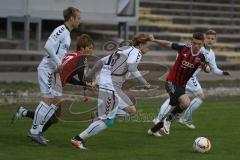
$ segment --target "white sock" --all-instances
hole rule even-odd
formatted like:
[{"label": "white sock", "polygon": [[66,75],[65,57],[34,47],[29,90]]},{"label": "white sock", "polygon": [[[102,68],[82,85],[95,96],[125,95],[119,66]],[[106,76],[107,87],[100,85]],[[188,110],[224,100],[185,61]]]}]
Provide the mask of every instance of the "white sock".
[{"label": "white sock", "polygon": [[200,98],[196,97],[191,101],[191,102],[189,106],[185,112],[184,111],[183,119],[186,121],[190,120],[192,116],[192,113],[199,108],[199,107],[203,102]]},{"label": "white sock", "polygon": [[31,133],[33,134],[37,134],[41,131],[39,131],[39,127],[42,122],[43,118],[44,120],[45,113],[47,113],[49,106],[45,103],[41,101],[37,107],[35,111],[34,120],[33,118],[32,126],[30,130]]},{"label": "white sock", "polygon": [[42,130],[44,126],[53,115],[55,112],[57,108],[58,107],[53,104],[51,104],[48,108],[47,112],[45,112],[45,115],[41,122],[39,126],[39,132],[42,132]]},{"label": "white sock", "polygon": [[105,121],[100,120],[96,120],[98,121],[95,121],[89,125],[89,127],[81,133],[79,135],[81,138],[85,140],[87,138],[95,135],[99,133],[108,127],[107,126],[104,122]]},{"label": "white sock", "polygon": [[169,103],[170,103],[170,99],[168,98],[162,105],[160,108],[160,110],[158,114],[158,117],[157,117],[160,121],[165,117],[172,107]]},{"label": "white sock", "polygon": [[22,113],[22,116],[25,117],[26,117],[28,110],[24,110]]}]

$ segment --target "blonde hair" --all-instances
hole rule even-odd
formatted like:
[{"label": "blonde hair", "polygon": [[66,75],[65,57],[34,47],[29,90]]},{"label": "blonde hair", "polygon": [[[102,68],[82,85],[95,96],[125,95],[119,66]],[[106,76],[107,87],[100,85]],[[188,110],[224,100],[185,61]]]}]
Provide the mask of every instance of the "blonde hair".
[{"label": "blonde hair", "polygon": [[73,7],[69,7],[67,8],[63,11],[64,22],[65,21],[66,22],[67,21],[71,18],[69,17],[76,17],[76,13],[81,11],[77,8]]},{"label": "blonde hair", "polygon": [[132,46],[139,46],[140,44],[144,44],[148,42],[149,40],[150,42],[150,39],[148,35],[146,34],[140,34],[136,36],[131,40],[129,41],[129,45]]}]

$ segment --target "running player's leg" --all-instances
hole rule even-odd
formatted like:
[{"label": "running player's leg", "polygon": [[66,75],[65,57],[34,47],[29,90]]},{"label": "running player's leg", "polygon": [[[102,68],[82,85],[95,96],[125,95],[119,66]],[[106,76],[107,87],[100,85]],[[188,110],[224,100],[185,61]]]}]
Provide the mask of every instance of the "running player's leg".
[{"label": "running player's leg", "polygon": [[168,134],[170,133],[170,127],[171,123],[176,117],[179,113],[182,113],[185,108],[189,105],[190,101],[189,97],[185,94],[185,89],[181,87],[177,86],[170,82],[166,82],[166,89],[169,94],[170,98],[170,104],[171,106],[175,106],[169,114],[163,121],[156,124],[151,128],[151,131],[155,133],[156,132],[160,129],[162,128],[165,133]]},{"label": "running player's leg", "polygon": [[118,108],[117,107],[118,103],[118,99],[115,93],[115,91],[107,89],[103,89],[101,88],[99,89],[98,102],[98,118],[87,127],[89,128],[86,129],[78,135],[74,137],[71,139],[71,143],[77,148],[82,149],[86,149],[85,145],[85,141],[86,139],[95,135],[99,133],[107,128],[112,126],[114,122],[115,116],[117,112]]},{"label": "running player's leg", "polygon": [[153,123],[156,124],[161,121],[163,120],[163,119],[171,109],[173,107],[169,104],[170,102],[170,98],[166,99],[168,100],[165,100],[163,104],[161,105],[160,110],[157,117],[153,119]]},{"label": "running player's leg", "polygon": [[34,118],[34,114],[35,112],[29,110],[22,106],[18,107],[15,113],[14,113],[12,118],[11,121],[12,124],[16,122],[16,120],[21,119],[24,117],[27,117],[33,119]]},{"label": "running player's leg", "polygon": [[50,106],[50,108],[51,108],[55,109],[46,114],[44,119],[40,127],[41,131],[39,132],[43,132],[45,131],[53,124],[58,122],[58,119],[61,114],[61,110],[62,94],[62,85],[61,81],[60,76],[59,74],[55,74],[54,79],[55,83],[52,85],[51,89],[52,89],[51,91],[54,97],[54,100]]},{"label": "running player's leg", "polygon": [[46,144],[46,140],[45,142],[43,135],[42,137],[42,130],[43,126],[47,121],[48,117],[55,113],[56,108],[55,105],[52,104],[54,99],[53,100],[54,97],[51,90],[52,84],[52,73],[50,72],[51,71],[38,69],[38,80],[39,82],[42,99],[40,103],[38,105],[35,111],[34,117],[31,129],[30,130],[29,136],[31,137],[39,143],[44,144]]},{"label": "running player's leg", "polygon": [[192,113],[199,108],[199,107],[202,103],[205,96],[201,87],[201,86],[196,77],[192,77],[188,82],[186,88],[187,92],[192,92],[195,97],[191,102],[189,106],[186,110],[183,115],[179,120],[180,123],[184,124],[190,128],[194,129],[195,127],[193,123],[192,122]]},{"label": "running player's leg", "polygon": [[136,114],[137,110],[136,109],[136,105],[135,107],[136,102],[135,98],[133,96],[129,96],[126,94],[120,89],[116,89],[118,100],[118,110],[117,114],[119,113],[119,109],[120,110],[126,113],[126,115],[131,116],[135,114]]}]

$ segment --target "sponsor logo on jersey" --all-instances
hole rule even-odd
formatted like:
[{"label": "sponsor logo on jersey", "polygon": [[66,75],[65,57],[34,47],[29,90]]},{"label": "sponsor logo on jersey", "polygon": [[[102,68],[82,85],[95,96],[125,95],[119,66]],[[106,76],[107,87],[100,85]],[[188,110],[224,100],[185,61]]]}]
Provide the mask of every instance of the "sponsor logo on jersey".
[{"label": "sponsor logo on jersey", "polygon": [[182,67],[185,68],[194,68],[194,65],[189,62],[188,62],[184,60],[183,62],[182,60]]}]

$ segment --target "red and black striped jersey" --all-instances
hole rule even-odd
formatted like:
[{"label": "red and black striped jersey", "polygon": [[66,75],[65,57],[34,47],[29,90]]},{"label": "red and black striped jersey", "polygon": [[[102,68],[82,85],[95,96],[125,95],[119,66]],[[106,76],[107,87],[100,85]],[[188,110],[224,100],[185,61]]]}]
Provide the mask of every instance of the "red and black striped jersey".
[{"label": "red and black striped jersey", "polygon": [[[72,77],[79,73],[83,74],[82,75],[81,77],[83,78],[84,70],[85,67],[87,58],[86,57],[81,51],[77,51],[79,52],[67,53],[69,54],[65,55],[62,61],[63,67],[63,69],[60,75],[63,87],[69,82]],[[82,72],[78,71],[80,70],[83,70]]]},{"label": "red and black striped jersey", "polygon": [[178,55],[176,60],[167,77],[167,81],[170,81],[177,85],[184,87],[185,87],[187,83],[190,78],[198,68],[200,66],[200,62],[205,62],[205,56],[201,53],[199,53],[195,55],[192,52],[192,46],[190,45],[185,45],[176,43],[172,43],[172,48],[178,51]]}]

